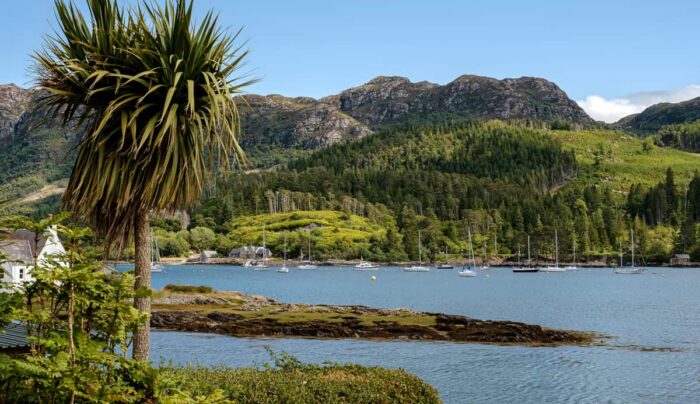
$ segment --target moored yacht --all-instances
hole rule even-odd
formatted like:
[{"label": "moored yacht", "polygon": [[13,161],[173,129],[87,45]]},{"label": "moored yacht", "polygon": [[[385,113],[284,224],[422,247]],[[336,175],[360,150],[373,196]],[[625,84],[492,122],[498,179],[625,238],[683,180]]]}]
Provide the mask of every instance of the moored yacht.
[{"label": "moored yacht", "polygon": [[284,244],[284,257],[283,266],[278,269],[277,272],[282,273],[287,273],[289,272],[289,268],[287,266],[287,236],[285,233]]},{"label": "moored yacht", "polygon": [[622,248],[620,254],[620,266],[613,271],[617,274],[639,274],[643,273],[646,269],[645,267],[635,267],[635,251],[634,230],[630,230],[631,244],[631,260],[632,258],[631,266],[627,267],[623,266],[622,255]]},{"label": "moored yacht", "polygon": [[354,270],[359,271],[373,271],[378,270],[378,266],[369,262],[365,262],[362,258],[359,264],[355,265]]},{"label": "moored yacht", "polygon": [[527,238],[528,250],[528,257],[527,266],[523,266],[515,267],[512,270],[513,273],[532,273],[539,272],[539,268],[533,267],[531,265],[530,243],[530,238],[529,234]]},{"label": "moored yacht", "polygon": [[[457,274],[461,277],[476,277],[476,272],[472,269],[471,265],[467,265],[467,262]],[[468,229],[468,242],[469,248],[468,255],[468,259],[472,263],[474,263],[474,256],[470,229]]]},{"label": "moored yacht", "polygon": [[253,264],[253,267],[255,271],[266,271],[270,269],[267,260],[266,235],[266,227],[264,223],[263,228],[262,238],[263,244],[263,259],[262,261],[258,261]]},{"label": "moored yacht", "polygon": [[419,230],[418,235],[418,243],[419,261],[419,265],[413,265],[405,267],[402,269],[406,272],[429,272],[430,270],[429,268],[422,265],[422,248],[420,232]]}]

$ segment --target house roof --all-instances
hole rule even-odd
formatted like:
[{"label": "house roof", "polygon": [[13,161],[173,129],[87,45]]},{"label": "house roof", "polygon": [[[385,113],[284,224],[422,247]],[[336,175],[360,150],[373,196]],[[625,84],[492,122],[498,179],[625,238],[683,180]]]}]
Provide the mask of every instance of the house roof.
[{"label": "house roof", "polygon": [[36,237],[35,233],[24,229],[20,229],[10,234],[9,237],[10,240],[24,240],[28,241],[32,252],[37,251],[41,251],[44,247],[48,239],[44,234],[40,235],[38,239],[38,247],[36,244]]},{"label": "house roof", "polygon": [[29,346],[27,338],[27,329],[25,325],[17,323],[10,323],[2,330],[0,330],[0,349],[4,349],[21,348]]},{"label": "house roof", "polygon": [[34,233],[27,230],[16,230],[18,231],[8,232],[7,239],[1,242],[0,243],[0,249],[7,257],[11,261],[33,262],[35,252],[42,250],[46,244],[48,238],[41,234],[38,239],[38,250],[37,247],[37,240]]},{"label": "house roof", "polygon": [[0,244],[0,249],[9,261],[18,261],[27,263],[33,261],[33,254],[30,242],[26,240],[13,240],[11,239]]},{"label": "house roof", "polygon": [[675,254],[674,256],[675,258],[684,259],[690,259],[690,258],[689,254]]}]

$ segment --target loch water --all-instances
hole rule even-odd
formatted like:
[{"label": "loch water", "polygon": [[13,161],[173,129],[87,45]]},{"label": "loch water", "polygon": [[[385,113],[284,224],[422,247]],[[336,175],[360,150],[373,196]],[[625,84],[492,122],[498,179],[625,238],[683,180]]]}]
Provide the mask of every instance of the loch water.
[{"label": "loch water", "polygon": [[459,278],[456,270],[432,270],[427,273],[407,273],[398,268],[384,268],[371,272],[358,272],[351,268],[321,267],[316,270],[290,269],[290,273],[259,271],[233,266],[165,266],[164,272],[153,274],[153,286],[158,289],[169,283],[211,286],[219,290],[234,290],[267,296],[283,302],[399,308],[464,315],[482,319],[514,320],[565,329],[594,331],[611,336],[607,346],[583,347],[530,347],[428,342],[386,342],[351,340],[324,340],[289,338],[237,338],[220,335],[168,332],[153,332],[152,360],[177,363],[220,364],[234,367],[260,365],[269,360],[268,349],[293,355],[305,362],[321,363],[328,361],[402,368],[419,376],[437,388],[445,403],[642,402],[700,402],[700,269],[651,268],[641,275],[617,275],[610,269],[581,269],[572,272],[515,274],[508,268],[479,271],[477,278]]}]

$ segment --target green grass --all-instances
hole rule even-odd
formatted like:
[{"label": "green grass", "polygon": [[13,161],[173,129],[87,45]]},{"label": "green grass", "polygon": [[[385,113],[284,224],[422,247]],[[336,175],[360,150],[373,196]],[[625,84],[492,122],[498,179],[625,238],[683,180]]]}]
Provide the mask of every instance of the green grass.
[{"label": "green grass", "polygon": [[320,211],[299,211],[238,217],[229,224],[231,231],[228,236],[238,245],[261,245],[262,241],[263,225],[265,225],[267,246],[272,248],[279,257],[286,234],[287,238],[289,257],[298,256],[300,251],[308,254],[308,238],[311,236],[314,256],[342,256],[347,254],[347,249],[362,248],[370,248],[370,239],[381,240],[386,237],[386,229],[364,217],[330,210]]},{"label": "green grass", "polygon": [[196,366],[182,367],[163,367],[159,373],[159,379],[168,381],[160,384],[171,384],[173,388],[162,388],[164,394],[172,394],[174,390],[185,391],[192,397],[201,397],[203,402],[215,402],[216,398],[229,400],[236,403],[277,404],[283,403],[441,403],[437,391],[419,378],[404,371],[355,365],[345,365],[331,364],[322,366],[303,364],[293,358],[284,356],[276,360],[274,367],[232,369],[224,367],[209,368]]},{"label": "green grass", "polygon": [[[553,136],[561,141],[565,148],[573,149],[581,166],[581,171],[577,183],[608,185],[616,194],[627,193],[632,184],[641,183],[647,186],[653,186],[665,179],[666,171],[669,167],[673,169],[677,183],[684,185],[690,181],[694,172],[700,168],[700,155],[669,148],[653,146],[646,150],[643,145],[651,140],[644,140],[619,131],[596,130],[594,131],[553,131]],[[598,170],[593,167],[599,150],[603,151]]]}]

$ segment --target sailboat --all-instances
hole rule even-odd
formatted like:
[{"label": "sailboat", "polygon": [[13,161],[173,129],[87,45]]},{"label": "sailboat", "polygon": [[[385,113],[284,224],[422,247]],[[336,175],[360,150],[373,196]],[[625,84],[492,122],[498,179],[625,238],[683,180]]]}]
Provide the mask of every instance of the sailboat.
[{"label": "sailboat", "polygon": [[289,272],[289,268],[287,266],[287,236],[285,233],[284,244],[284,257],[283,266],[278,269],[277,272],[282,273],[287,273]]},{"label": "sailboat", "polygon": [[616,268],[614,272],[617,274],[640,274],[647,268],[643,267],[635,267],[635,249],[634,234],[634,230],[630,230],[631,240],[631,255],[632,261],[630,267],[624,267],[622,264],[622,250],[620,253],[620,261],[621,259],[620,267]]},{"label": "sailboat", "polygon": [[453,265],[449,263],[448,247],[449,246],[445,245],[445,262],[437,265],[437,269],[454,269],[454,267]]},{"label": "sailboat", "polygon": [[486,270],[490,268],[487,256],[486,244],[484,242],[483,251],[484,256],[483,254],[482,264],[479,269]]},{"label": "sailboat", "polygon": [[511,270],[515,273],[530,273],[539,272],[539,269],[531,266],[530,242],[530,238],[529,234],[527,239],[528,249],[528,256],[527,267],[520,266]]},{"label": "sailboat", "polygon": [[543,272],[566,272],[566,269],[559,266],[558,245],[558,233],[556,229],[555,230],[555,259],[556,265],[554,266],[549,266],[539,269]]},{"label": "sailboat", "polygon": [[419,265],[413,265],[405,267],[404,266],[404,271],[407,272],[429,272],[430,268],[422,266],[422,250],[421,239],[420,230],[418,233],[418,243],[419,261]]},{"label": "sailboat", "polygon": [[158,273],[163,271],[163,267],[160,261],[160,255],[157,240],[151,231],[151,236],[153,240],[152,251],[151,273]]},{"label": "sailboat", "polygon": [[565,269],[568,270],[574,270],[578,269],[576,261],[576,241],[575,232],[572,236],[573,248],[573,261],[572,265],[566,266]]},{"label": "sailboat", "polygon": [[266,237],[266,228],[264,224],[263,226],[263,231],[262,235],[263,243],[263,261],[261,262],[256,262],[253,266],[254,270],[257,271],[264,271],[269,270],[269,266],[267,262],[267,258]]},{"label": "sailboat", "polygon": [[370,262],[368,262],[364,261],[362,254],[360,263],[355,265],[354,270],[359,271],[374,271],[378,270],[378,266]]},{"label": "sailboat", "polygon": [[311,237],[309,232],[308,237],[308,244],[309,260],[305,261],[300,265],[299,264],[298,269],[308,270],[317,269],[317,265],[313,264],[312,258],[311,241]]},{"label": "sailboat", "polygon": [[[471,265],[466,265],[457,273],[461,277],[476,277],[476,272],[471,269]],[[468,260],[470,260],[472,264],[475,262],[471,237],[471,232],[468,228],[468,235],[469,251],[468,256],[469,254]]]}]

